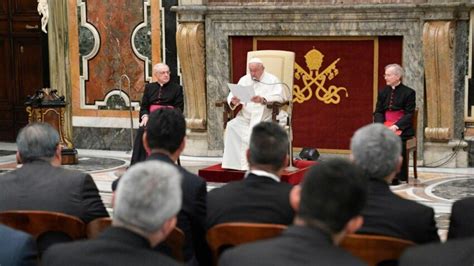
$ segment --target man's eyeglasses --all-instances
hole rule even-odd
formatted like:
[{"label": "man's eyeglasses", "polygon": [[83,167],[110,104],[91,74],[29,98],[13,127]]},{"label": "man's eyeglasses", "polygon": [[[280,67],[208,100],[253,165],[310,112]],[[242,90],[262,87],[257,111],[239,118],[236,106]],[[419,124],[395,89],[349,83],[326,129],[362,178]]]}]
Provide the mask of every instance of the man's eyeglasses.
[{"label": "man's eyeglasses", "polygon": [[168,71],[157,71],[157,73],[161,75],[165,74],[169,74],[172,72]]}]

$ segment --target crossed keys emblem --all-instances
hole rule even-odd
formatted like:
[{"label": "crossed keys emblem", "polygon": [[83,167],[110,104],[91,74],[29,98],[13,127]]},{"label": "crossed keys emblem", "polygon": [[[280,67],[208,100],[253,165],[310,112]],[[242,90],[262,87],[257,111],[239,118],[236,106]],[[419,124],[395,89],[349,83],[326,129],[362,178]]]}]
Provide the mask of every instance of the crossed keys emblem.
[{"label": "crossed keys emblem", "polygon": [[316,98],[326,104],[337,104],[341,101],[340,91],[345,91],[345,97],[348,97],[348,93],[346,87],[338,87],[334,85],[330,85],[327,89],[325,86],[326,80],[331,80],[340,73],[336,66],[336,65],[340,58],[337,59],[333,62],[321,72],[318,72],[322,64],[324,55],[319,51],[313,48],[305,56],[306,63],[309,69],[309,73],[295,62],[295,79],[303,81],[304,87],[302,88],[298,85],[294,85],[293,88],[294,102],[302,103],[310,99],[313,93],[312,88],[315,83],[316,87],[314,94]]}]

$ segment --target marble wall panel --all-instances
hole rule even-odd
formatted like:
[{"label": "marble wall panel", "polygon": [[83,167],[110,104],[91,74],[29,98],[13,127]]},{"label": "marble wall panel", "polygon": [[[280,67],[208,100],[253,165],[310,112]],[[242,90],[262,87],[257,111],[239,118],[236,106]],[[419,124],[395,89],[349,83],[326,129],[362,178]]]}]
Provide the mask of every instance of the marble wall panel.
[{"label": "marble wall panel", "polygon": [[211,5],[254,5],[258,4],[263,5],[273,5],[277,4],[279,5],[284,4],[284,5],[307,4],[343,4],[347,5],[354,4],[402,4],[425,3],[430,1],[428,0],[208,0],[208,4]]},{"label": "marble wall panel", "polygon": [[131,38],[134,28],[143,21],[143,0],[105,0],[101,1],[87,1],[87,21],[96,28],[100,36],[100,48],[98,54],[88,62],[89,70],[89,79],[86,83],[85,92],[85,104],[92,105],[98,100],[104,100],[106,94],[112,90],[118,89],[120,77],[123,73],[127,75],[131,78],[131,98],[138,101],[141,97],[141,91],[144,85],[144,62],[137,57],[133,52],[131,44]]},{"label": "marble wall panel", "polygon": [[[74,135],[73,138],[73,142],[76,148],[83,149],[113,150],[120,150],[124,151],[131,150],[130,133],[130,129],[124,128],[103,128],[81,127],[74,127],[73,130]],[[136,136],[136,131],[138,130],[133,130],[133,136]]]}]

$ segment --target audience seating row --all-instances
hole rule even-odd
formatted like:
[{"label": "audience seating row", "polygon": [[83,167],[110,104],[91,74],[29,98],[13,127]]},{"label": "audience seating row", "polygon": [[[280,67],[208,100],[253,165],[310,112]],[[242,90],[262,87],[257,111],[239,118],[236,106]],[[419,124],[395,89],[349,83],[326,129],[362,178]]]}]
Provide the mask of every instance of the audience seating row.
[{"label": "audience seating row", "polygon": [[[11,211],[0,212],[0,223],[15,229],[29,233],[37,240],[47,233],[56,232],[62,233],[68,236],[70,240],[89,239],[96,238],[102,231],[111,226],[112,222],[112,218],[99,218],[92,221],[86,225],[86,224],[76,217],[58,212],[30,210],[17,210]],[[171,252],[174,258],[179,261],[185,261],[182,250],[185,239],[184,233],[177,227],[170,233],[164,244],[171,248]]]},{"label": "audience seating row", "polygon": [[[112,218],[100,218],[93,221],[86,225],[79,219],[73,216],[55,212],[45,211],[22,211],[9,211],[0,213],[0,223],[19,230],[24,231],[34,236],[36,239],[47,232],[60,232],[65,234],[73,240],[86,238],[91,239],[96,237],[112,223]],[[286,229],[286,226],[277,224],[263,224],[253,223],[235,222],[216,225],[207,232],[207,241],[212,252],[214,264],[217,265],[218,258],[225,249],[238,245],[254,241],[261,240],[277,236]],[[351,234],[347,236],[342,242],[341,247],[349,251],[355,256],[359,257],[370,265],[375,265],[385,261],[396,261],[407,247],[414,245],[414,243],[410,241],[384,236]],[[171,248],[173,257],[179,261],[183,261],[182,249],[184,242],[184,234],[180,229],[176,228],[168,237],[164,243]]]},{"label": "audience seating row", "polygon": [[[213,255],[213,260],[216,266],[220,254],[228,248],[245,243],[271,238],[280,235],[287,227],[283,225],[234,222],[235,223],[225,223],[214,226],[207,233],[207,240]],[[355,256],[366,262],[369,265],[378,265],[381,263],[396,262],[406,248],[415,245],[413,242],[401,239],[391,237],[374,235],[350,234],[345,237],[340,246],[350,252]]]}]

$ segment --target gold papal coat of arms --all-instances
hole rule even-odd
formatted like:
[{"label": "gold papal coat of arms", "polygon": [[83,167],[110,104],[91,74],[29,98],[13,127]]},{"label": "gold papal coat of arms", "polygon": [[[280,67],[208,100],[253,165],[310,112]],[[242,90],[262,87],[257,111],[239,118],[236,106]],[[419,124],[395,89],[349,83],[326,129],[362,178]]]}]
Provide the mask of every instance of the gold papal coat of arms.
[{"label": "gold papal coat of arms", "polygon": [[335,65],[340,61],[340,57],[334,61],[322,71],[319,71],[322,65],[324,56],[321,52],[313,48],[305,54],[305,59],[309,72],[302,68],[299,64],[295,62],[295,78],[298,80],[302,80],[304,85],[302,89],[299,85],[293,85],[293,102],[303,103],[311,98],[313,94],[313,87],[315,87],[314,92],[315,97],[320,101],[326,104],[338,104],[341,99],[339,92],[344,91],[346,99],[349,95],[347,89],[344,87],[339,87],[332,85],[326,88],[325,86],[327,80],[331,80],[339,74],[339,71]]}]

